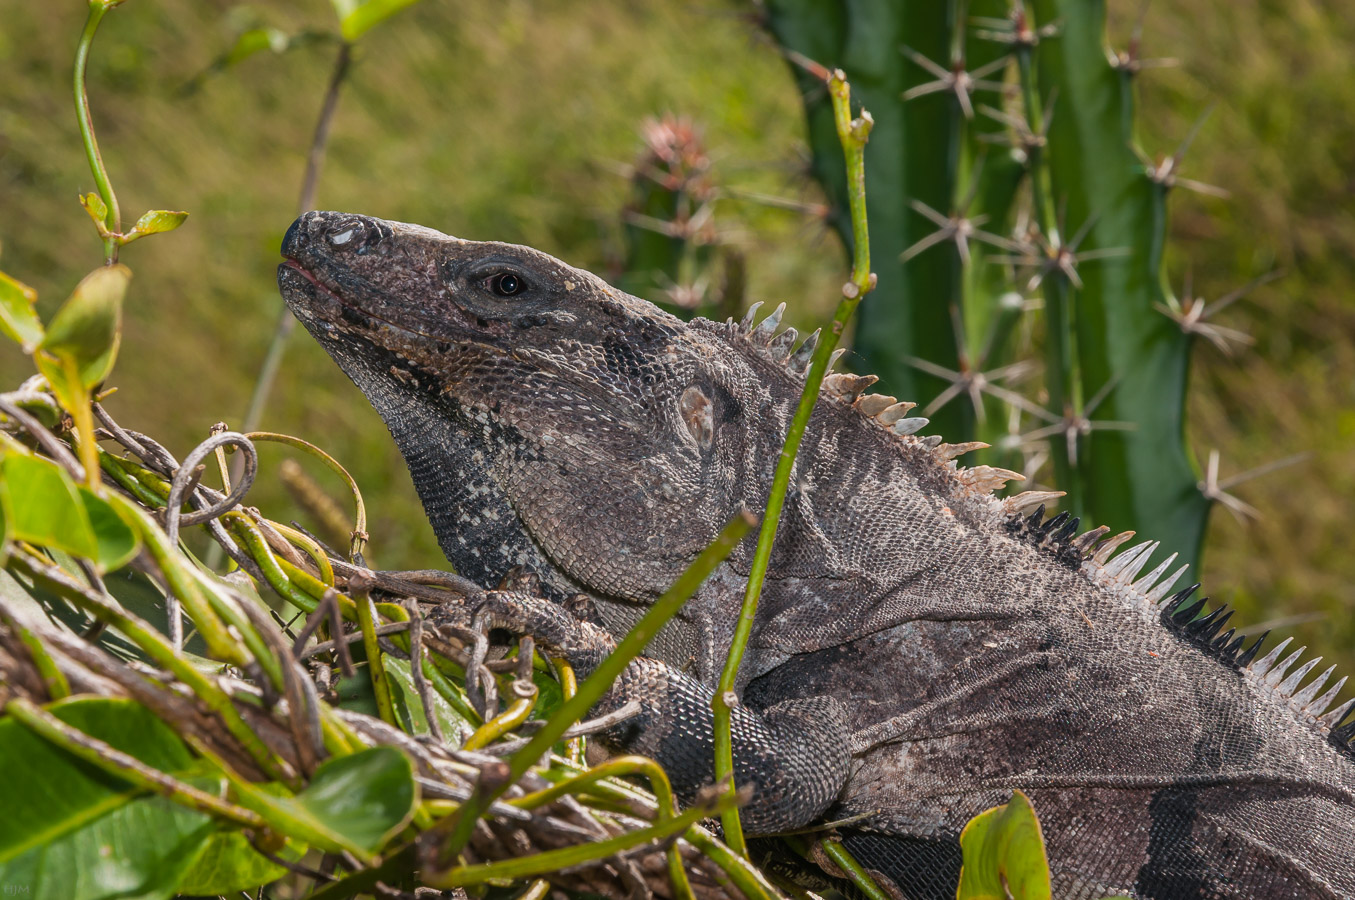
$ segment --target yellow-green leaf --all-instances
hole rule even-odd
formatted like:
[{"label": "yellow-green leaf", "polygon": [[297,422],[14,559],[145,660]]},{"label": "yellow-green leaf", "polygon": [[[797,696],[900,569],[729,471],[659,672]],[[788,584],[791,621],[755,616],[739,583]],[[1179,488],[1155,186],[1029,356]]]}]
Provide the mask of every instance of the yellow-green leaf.
[{"label": "yellow-green leaf", "polygon": [[9,499],[10,529],[13,537],[38,545],[60,549],[82,558],[96,559],[99,550],[87,509],[75,485],[55,463],[40,457],[9,452],[0,463],[0,476]]},{"label": "yellow-green leaf", "polygon": [[108,212],[108,208],[102,198],[98,194],[90,192],[80,196],[80,202],[92,219],[101,237],[107,236],[109,233],[106,225]]},{"label": "yellow-green leaf", "polygon": [[981,813],[965,825],[960,838],[963,862],[957,900],[1050,900],[1051,888],[1049,871],[1040,824],[1026,795],[1018,790],[1007,804]]},{"label": "yellow-green leaf", "polygon": [[186,219],[189,213],[181,211],[151,210],[142,215],[123,239],[121,243],[126,244],[145,236],[171,231],[179,227]]},{"label": "yellow-green leaf", "polygon": [[43,339],[43,327],[34,309],[37,294],[34,289],[0,272],[0,329],[5,335],[21,344],[25,353],[32,353],[34,349]]},{"label": "yellow-green leaf", "polygon": [[83,387],[88,388],[100,383],[111,371],[119,341],[123,300],[131,273],[124,265],[113,265],[99,268],[87,275],[54,316],[40,345],[41,349],[59,358],[73,361],[78,370]]},{"label": "yellow-green leaf", "polygon": [[340,22],[340,28],[343,39],[348,42],[354,42],[369,30],[398,12],[414,4],[418,0],[330,0]]}]

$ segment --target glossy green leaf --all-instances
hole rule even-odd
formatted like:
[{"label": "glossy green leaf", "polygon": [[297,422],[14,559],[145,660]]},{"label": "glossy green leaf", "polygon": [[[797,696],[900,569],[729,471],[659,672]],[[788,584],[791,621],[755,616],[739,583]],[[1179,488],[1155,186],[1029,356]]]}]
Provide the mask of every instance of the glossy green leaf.
[{"label": "glossy green leaf", "polygon": [[8,337],[21,345],[25,353],[31,353],[42,341],[45,332],[34,308],[37,295],[35,290],[0,271],[0,330]]},{"label": "glossy green leaf", "polygon": [[[232,830],[213,833],[191,868],[181,878],[177,886],[177,893],[198,896],[229,895],[269,883],[285,875],[287,870],[264,857],[254,849],[247,838],[239,831]],[[280,855],[290,860],[299,858],[303,849],[298,845],[289,845]]]},{"label": "glossy green leaf", "polygon": [[1050,875],[1039,821],[1026,795],[1018,790],[1007,804],[986,811],[973,818],[963,829],[960,840],[964,861],[956,900],[1049,900],[1051,893]]},{"label": "glossy green leaf", "polygon": [[[5,814],[0,817],[0,864],[35,849],[48,846],[64,836],[79,832],[143,793],[139,788],[59,749],[13,719],[0,719],[0,768],[5,778]],[[52,704],[47,708],[62,721],[164,772],[177,773],[189,770],[194,762],[183,742],[168,727],[145,708],[127,699],[77,698]],[[151,810],[143,810],[144,815],[155,817]]]},{"label": "glossy green leaf", "polygon": [[306,809],[315,819],[348,843],[368,853],[375,852],[395,832],[408,822],[418,798],[411,763],[403,753],[392,747],[374,747],[346,756],[328,760],[318,768],[310,784],[294,798],[295,802]]},{"label": "glossy green leaf", "polygon": [[369,30],[400,11],[414,4],[418,0],[330,0],[339,19],[341,33],[344,40],[351,43],[357,40]]},{"label": "glossy green leaf", "polygon": [[123,239],[124,244],[152,234],[163,233],[177,229],[186,219],[189,213],[181,211],[151,210],[142,215]]},{"label": "glossy green leaf", "polygon": [[0,464],[0,471],[9,499],[12,517],[11,532],[14,537],[42,546],[55,547],[84,558],[97,559],[99,549],[88,510],[76,486],[55,463],[39,457],[18,453],[8,453]]},{"label": "glossy green leaf", "polygon": [[81,829],[61,835],[0,866],[0,884],[27,886],[26,900],[167,900],[177,894],[177,885],[201,853],[216,825],[206,816],[156,795],[129,801]]},{"label": "glossy green leaf", "polygon": [[322,850],[350,852],[365,860],[370,860],[389,838],[409,821],[418,798],[412,765],[404,754],[392,747],[374,747],[347,756],[330,759],[318,767],[310,784],[294,797],[278,796],[263,788],[243,789],[238,799],[240,803],[266,817],[278,832],[309,843]]},{"label": "glossy green leaf", "polygon": [[121,328],[122,302],[132,273],[124,265],[100,267],[85,277],[50,322],[41,349],[61,359],[72,360],[79,370],[83,387],[88,388],[100,383],[111,369],[114,362]]},{"label": "glossy green leaf", "polygon": [[[413,683],[409,661],[387,656],[385,661],[392,689],[392,697],[404,728],[412,734],[426,734],[430,733],[423,704]],[[433,712],[445,735],[459,735],[468,727],[473,730],[474,726],[461,716],[435,691],[430,691]],[[370,679],[365,679],[369,688],[368,693],[370,697]]]},{"label": "glossy green leaf", "polygon": [[532,720],[546,720],[550,718],[565,700],[560,682],[548,671],[537,669],[533,673],[533,682],[538,690],[538,695],[529,717]]},{"label": "glossy green leaf", "polygon": [[132,559],[141,548],[141,537],[139,532],[111,505],[84,486],[76,486],[83,503],[98,549],[93,559],[101,572],[109,572],[120,568]]}]

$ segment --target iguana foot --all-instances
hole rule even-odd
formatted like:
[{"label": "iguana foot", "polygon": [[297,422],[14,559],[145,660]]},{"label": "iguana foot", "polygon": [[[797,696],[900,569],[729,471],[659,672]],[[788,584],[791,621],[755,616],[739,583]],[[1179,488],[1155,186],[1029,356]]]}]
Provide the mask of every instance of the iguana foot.
[{"label": "iguana foot", "polygon": [[[850,762],[847,714],[840,702],[827,696],[785,701],[759,711],[740,706],[733,710],[735,784],[753,786],[753,798],[743,811],[744,828],[751,833],[764,834],[793,829],[817,818],[837,797],[847,777]],[[613,748],[650,756],[665,766],[678,796],[689,803],[701,788],[714,782],[712,688],[660,661],[641,657],[632,660],[592,712],[599,716],[635,700],[642,711],[598,736],[603,743]],[[606,631],[572,614],[574,608],[586,615],[589,606],[578,602],[570,607],[513,590],[487,591],[478,602],[444,603],[429,613],[426,620],[435,627],[449,625],[481,631],[495,629],[533,637],[543,655],[567,661],[581,678],[587,677],[616,646]]]}]

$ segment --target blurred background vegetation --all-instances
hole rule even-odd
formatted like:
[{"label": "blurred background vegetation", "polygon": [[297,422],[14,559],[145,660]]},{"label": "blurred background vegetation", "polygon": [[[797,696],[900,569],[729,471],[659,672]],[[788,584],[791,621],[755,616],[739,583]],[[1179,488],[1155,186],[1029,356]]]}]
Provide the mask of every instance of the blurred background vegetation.
[{"label": "blurred background vegetation", "polygon": [[[813,329],[833,306],[846,268],[840,244],[824,224],[823,199],[808,177],[801,101],[787,65],[752,22],[758,11],[747,2],[467,2],[424,0],[363,38],[339,105],[316,205],[425,224],[459,236],[527,243],[599,273],[613,271],[626,256],[624,210],[636,200],[624,169],[640,155],[644,120],[670,113],[689,117],[705,142],[714,233],[746,259],[745,301],[788,301],[790,323]],[[1355,455],[1355,79],[1355,0],[1230,3],[1223,0],[1155,4],[1146,16],[1141,55],[1177,58],[1178,67],[1146,71],[1138,81],[1140,144],[1169,155],[1205,110],[1214,107],[1186,159],[1183,174],[1232,192],[1228,199],[1175,192],[1166,264],[1178,293],[1189,271],[1195,295],[1216,299],[1256,272],[1278,267],[1288,274],[1229,308],[1220,321],[1251,333],[1256,343],[1228,358],[1204,342],[1195,351],[1188,427],[1201,463],[1217,447],[1225,477],[1299,452],[1305,461],[1235,489],[1260,515],[1242,522],[1216,507],[1211,520],[1202,579],[1213,597],[1238,604],[1244,624],[1270,623],[1351,668],[1355,661]],[[289,34],[333,27],[328,0],[242,6],[225,0],[131,0],[105,20],[90,64],[89,84],[101,145],[125,210],[182,208],[192,215],[181,231],[128,248],[122,257],[135,271],[111,411],[121,423],[157,437],[181,457],[219,420],[238,426],[280,306],[274,285],[278,243],[293,217],[310,138],[334,55],[334,43],[312,40],[281,56],[266,52],[204,77],[245,29],[266,24]],[[38,288],[45,316],[102,257],[76,194],[91,189],[70,98],[70,60],[85,12],[81,2],[0,2],[0,268]],[[317,345],[297,333],[261,426],[321,443],[355,474],[372,508],[373,561],[384,567],[428,567],[442,560],[383,424]],[[1126,44],[1142,4],[1112,1],[1112,41]],[[281,521],[292,502],[280,483],[265,481],[251,496]],[[32,370],[13,348],[0,355],[0,378],[14,384]]]}]

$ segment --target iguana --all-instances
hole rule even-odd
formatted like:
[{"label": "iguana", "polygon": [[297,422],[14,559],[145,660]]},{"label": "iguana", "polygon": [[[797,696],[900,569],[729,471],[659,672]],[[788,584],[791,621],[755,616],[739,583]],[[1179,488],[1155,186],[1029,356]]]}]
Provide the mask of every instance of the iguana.
[{"label": "iguana", "polygon": [[[827,377],[800,451],[741,679],[734,728],[737,782],[754,788],[743,822],[756,835],[846,818],[845,845],[893,893],[909,900],[954,897],[960,860],[958,834],[969,818],[1024,789],[1042,818],[1056,898],[1355,898],[1355,725],[1329,669],[1303,683],[1318,662],[1235,635],[1223,607],[1209,612],[1192,587],[1173,593],[1168,561],[1140,575],[1156,543],[1113,552],[1129,537],[1043,514],[1042,495],[993,496],[1014,473],[953,462],[970,447],[916,434],[926,420],[906,416],[911,404],[864,391],[874,378],[838,372]],[[494,626],[530,633],[585,674],[740,508],[761,511],[818,332],[800,341],[776,311],[759,322],[684,322],[530,247],[456,239],[426,228],[335,212],[308,212],[287,231],[278,281],[288,306],[380,412],[403,454],[443,550],[461,573],[488,585],[515,568],[539,575],[539,594],[491,590],[481,610]],[[608,744],[659,759],[685,798],[712,779],[711,696],[741,601],[754,541],[746,540],[614,686],[603,707],[639,698],[643,711],[606,734]]]}]

